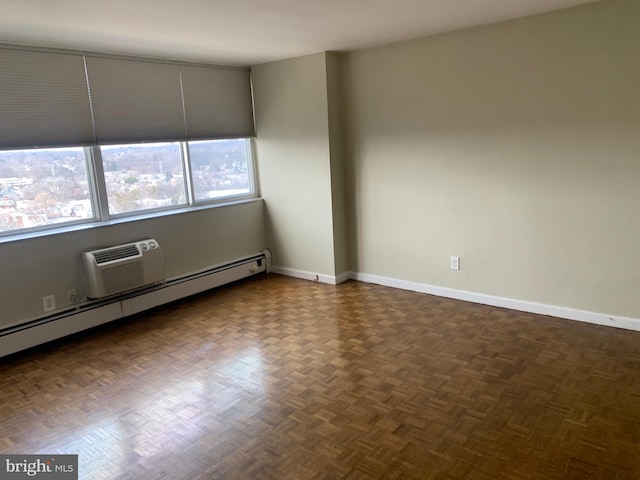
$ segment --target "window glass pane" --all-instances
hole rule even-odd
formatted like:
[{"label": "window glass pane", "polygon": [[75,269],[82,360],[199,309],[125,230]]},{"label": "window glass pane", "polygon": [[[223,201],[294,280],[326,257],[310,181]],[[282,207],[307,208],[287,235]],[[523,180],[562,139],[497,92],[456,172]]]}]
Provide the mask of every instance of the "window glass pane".
[{"label": "window glass pane", "polygon": [[183,169],[179,142],[165,143],[106,146],[101,147],[101,151],[110,213],[117,214],[177,206],[186,204]]},{"label": "window glass pane", "polygon": [[82,148],[46,149],[0,151],[0,232],[15,231],[22,229],[94,219],[85,158]]},{"label": "window glass pane", "polygon": [[248,139],[233,139],[231,140],[199,141],[192,141],[188,143],[193,182],[194,197],[196,201],[205,201],[227,196],[246,195],[253,192],[251,183],[250,170],[250,151]]}]

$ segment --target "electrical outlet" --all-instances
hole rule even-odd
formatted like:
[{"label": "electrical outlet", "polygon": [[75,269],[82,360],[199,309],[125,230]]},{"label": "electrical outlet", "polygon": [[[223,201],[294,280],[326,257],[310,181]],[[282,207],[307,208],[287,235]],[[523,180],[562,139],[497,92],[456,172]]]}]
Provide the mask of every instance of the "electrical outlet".
[{"label": "electrical outlet", "polygon": [[450,261],[450,265],[452,270],[460,270],[460,258],[458,257],[451,257]]},{"label": "electrical outlet", "polygon": [[67,291],[67,295],[68,303],[72,305],[76,303],[77,301],[77,293],[75,289],[70,289]]},{"label": "electrical outlet", "polygon": [[49,312],[55,310],[56,306],[55,301],[55,296],[53,295],[49,295],[47,296],[43,296],[42,299],[44,312]]}]

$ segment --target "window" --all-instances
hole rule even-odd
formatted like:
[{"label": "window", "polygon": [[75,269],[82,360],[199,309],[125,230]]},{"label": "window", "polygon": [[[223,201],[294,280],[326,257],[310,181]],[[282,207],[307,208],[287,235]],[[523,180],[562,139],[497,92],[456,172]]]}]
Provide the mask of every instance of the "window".
[{"label": "window", "polygon": [[155,144],[124,145],[101,147],[102,161],[110,214],[119,214],[145,210],[153,210],[186,205],[185,182],[180,147],[180,143],[157,143]]},{"label": "window", "polygon": [[[84,148],[80,147],[0,151],[0,236],[53,228],[60,226],[169,210],[255,196],[251,139],[222,140],[121,145]],[[94,205],[107,205],[101,214]],[[104,173],[98,179],[91,175],[92,171]],[[103,190],[107,198],[99,198]],[[98,186],[103,183],[105,188],[101,190]]]},{"label": "window", "polygon": [[250,143],[243,139],[234,139],[232,140],[200,141],[193,141],[188,144],[193,183],[194,196],[196,201],[205,201],[223,197],[253,194],[250,163],[251,156]]},{"label": "window", "polygon": [[0,151],[0,233],[39,228],[68,223],[76,223],[94,219],[87,166],[82,148]]},{"label": "window", "polygon": [[84,222],[103,222],[118,218],[151,214],[255,196],[251,139],[255,133],[249,68],[213,65],[126,56],[19,46],[0,45],[1,82],[0,97],[0,237]]}]

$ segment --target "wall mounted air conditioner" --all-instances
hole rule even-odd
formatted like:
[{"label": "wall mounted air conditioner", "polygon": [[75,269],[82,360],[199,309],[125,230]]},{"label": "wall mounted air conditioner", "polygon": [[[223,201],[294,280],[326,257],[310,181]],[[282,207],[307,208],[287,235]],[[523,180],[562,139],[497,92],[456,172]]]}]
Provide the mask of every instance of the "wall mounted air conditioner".
[{"label": "wall mounted air conditioner", "polygon": [[87,298],[96,299],[101,298],[164,282],[165,278],[163,255],[159,245],[153,238],[140,241],[82,253],[82,261],[87,284],[86,289]]}]

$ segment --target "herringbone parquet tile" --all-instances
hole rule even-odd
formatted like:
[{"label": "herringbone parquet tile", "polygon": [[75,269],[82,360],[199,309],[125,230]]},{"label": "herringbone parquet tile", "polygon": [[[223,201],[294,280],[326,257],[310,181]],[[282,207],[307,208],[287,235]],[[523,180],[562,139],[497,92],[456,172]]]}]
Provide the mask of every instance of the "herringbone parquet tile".
[{"label": "herringbone parquet tile", "polygon": [[271,275],[253,279],[2,360],[0,371],[0,453],[79,453],[81,479],[374,479],[640,479],[640,333],[625,331],[472,304],[351,281],[336,287]]}]

